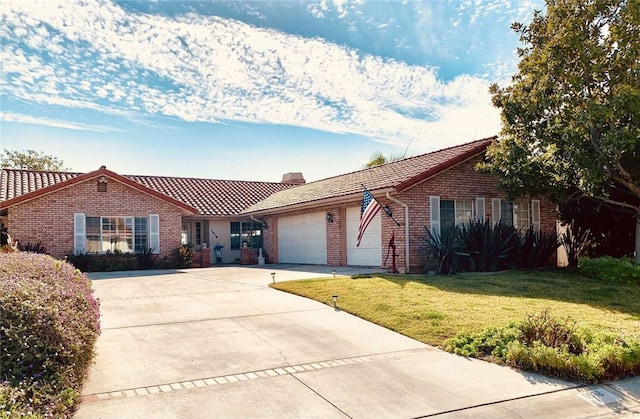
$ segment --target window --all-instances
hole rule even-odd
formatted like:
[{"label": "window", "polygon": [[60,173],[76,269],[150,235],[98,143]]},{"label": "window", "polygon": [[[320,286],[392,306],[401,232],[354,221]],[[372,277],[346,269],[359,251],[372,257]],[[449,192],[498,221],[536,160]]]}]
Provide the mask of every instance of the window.
[{"label": "window", "polygon": [[94,252],[119,251],[127,253],[134,252],[139,253],[148,250],[150,245],[149,237],[148,218],[144,217],[86,217],[85,221],[86,235],[86,239],[84,251],[89,252]]},{"label": "window", "polygon": [[506,225],[510,226],[514,225],[513,208],[513,202],[502,201],[500,205],[500,223]]},{"label": "window", "polygon": [[472,200],[455,200],[455,221],[456,225],[460,225],[468,223],[472,220],[473,216]]},{"label": "window", "polygon": [[197,245],[201,245],[202,243],[202,223],[200,222],[196,222],[195,225],[195,244]]},{"label": "window", "polygon": [[190,224],[188,223],[183,223],[182,225],[181,238],[181,244],[183,245],[187,245],[191,243],[191,239]]},{"label": "window", "polygon": [[141,253],[146,251],[150,248],[149,243],[148,218],[136,217],[134,220],[134,251],[137,253]]},{"label": "window", "polygon": [[446,230],[455,227],[455,208],[454,201],[444,200],[440,200],[440,224],[442,230]]},{"label": "window", "polygon": [[519,229],[526,230],[530,228],[532,224],[529,215],[529,207],[528,202],[520,200],[521,201],[514,201],[513,206],[513,225]]},{"label": "window", "polygon": [[536,231],[540,231],[540,200],[534,200],[529,201],[525,200],[517,200],[512,202],[502,201],[499,199],[492,199],[492,217],[493,223],[500,223],[506,225],[513,226],[520,230],[525,230],[532,228]]},{"label": "window", "polygon": [[230,222],[230,246],[231,250],[238,250],[246,244],[247,247],[254,249],[261,248],[263,244],[262,241],[262,224],[255,222]]},{"label": "window", "polygon": [[518,229],[525,230],[531,226],[529,214],[529,209],[528,202],[520,200],[512,202],[502,201],[501,204],[501,218],[500,223],[511,226],[513,226]]},{"label": "window", "polygon": [[472,200],[440,200],[440,223],[442,229],[451,228],[455,226],[459,226],[470,221],[473,217],[473,207]]}]

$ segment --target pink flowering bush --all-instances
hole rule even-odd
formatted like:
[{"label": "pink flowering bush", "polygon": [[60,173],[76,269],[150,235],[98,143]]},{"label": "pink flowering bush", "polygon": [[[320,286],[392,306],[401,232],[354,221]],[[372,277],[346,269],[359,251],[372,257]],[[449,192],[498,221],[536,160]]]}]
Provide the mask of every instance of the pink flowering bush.
[{"label": "pink flowering bush", "polygon": [[41,254],[23,253],[0,253],[0,383],[0,417],[71,417],[79,399],[82,385],[94,356],[95,343],[100,332],[99,317],[99,302],[93,295],[90,282],[86,276],[69,264]]}]

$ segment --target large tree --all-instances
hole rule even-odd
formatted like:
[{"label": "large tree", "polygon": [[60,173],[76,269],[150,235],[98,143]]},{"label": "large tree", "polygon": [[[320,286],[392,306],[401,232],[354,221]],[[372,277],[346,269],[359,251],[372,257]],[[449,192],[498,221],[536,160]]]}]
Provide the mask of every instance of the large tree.
[{"label": "large tree", "polygon": [[518,34],[522,46],[517,50],[520,60],[517,73],[507,87],[492,85],[490,90],[494,105],[501,109],[502,121],[501,140],[489,148],[487,168],[501,175],[502,185],[511,196],[541,192],[550,193],[561,202],[586,196],[635,214],[635,259],[640,262],[640,2],[636,0],[547,0],[547,12],[536,11],[530,24],[514,23],[512,27]]},{"label": "large tree", "polygon": [[32,150],[20,151],[13,151],[4,149],[4,152],[0,154],[0,168],[11,168],[31,170],[64,171],[69,169],[64,168],[64,163],[56,157]]}]

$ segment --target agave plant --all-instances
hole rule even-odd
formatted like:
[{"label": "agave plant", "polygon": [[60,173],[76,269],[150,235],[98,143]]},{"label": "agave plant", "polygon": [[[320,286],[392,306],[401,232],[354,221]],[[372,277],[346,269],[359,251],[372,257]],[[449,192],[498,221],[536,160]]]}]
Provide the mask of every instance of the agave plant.
[{"label": "agave plant", "polygon": [[585,254],[586,250],[590,247],[593,240],[590,229],[583,228],[576,226],[574,222],[568,225],[566,230],[562,235],[561,240],[566,252],[568,260],[568,267],[577,267],[579,258]]},{"label": "agave plant", "polygon": [[518,240],[516,240],[510,261],[515,267],[524,268],[530,268],[543,267],[548,264],[551,257],[558,247],[562,245],[562,241],[555,229],[548,233],[536,231],[531,227],[523,233],[518,235]]},{"label": "agave plant", "polygon": [[461,238],[463,242],[464,248],[469,254],[477,271],[486,272],[490,272],[495,271],[506,265],[507,259],[516,242],[517,236],[517,231],[511,226],[500,224],[494,224],[488,221],[478,220],[463,225],[461,231]]},{"label": "agave plant", "polygon": [[471,262],[469,258],[469,253],[465,251],[463,241],[459,229],[455,227],[443,229],[440,233],[432,233],[429,228],[425,226],[427,234],[427,250],[429,259],[434,259],[438,261],[438,266],[437,273],[450,275],[457,273],[458,269]]}]

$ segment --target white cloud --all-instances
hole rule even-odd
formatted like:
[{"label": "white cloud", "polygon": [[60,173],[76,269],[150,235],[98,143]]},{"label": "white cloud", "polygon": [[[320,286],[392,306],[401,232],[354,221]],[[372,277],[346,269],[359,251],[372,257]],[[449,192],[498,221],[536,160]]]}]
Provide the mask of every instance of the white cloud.
[{"label": "white cloud", "polygon": [[[490,103],[487,82],[477,77],[460,77],[450,82],[441,82],[434,68],[414,66],[369,55],[318,39],[307,39],[226,19],[189,14],[173,19],[157,15],[129,14],[107,0],[63,1],[7,1],[0,11],[0,39],[4,39],[1,53],[5,76],[0,86],[5,93],[21,100],[60,106],[104,111],[111,114],[172,116],[189,121],[215,122],[229,120],[257,123],[292,125],[339,133],[353,133],[388,143],[402,145],[411,141],[414,148],[432,149],[480,136],[497,134],[500,120]],[[47,61],[29,52],[21,44],[56,57]],[[323,2],[309,9],[319,15],[327,12],[330,4]],[[343,15],[350,3],[335,1],[330,5]],[[425,19],[431,18],[425,6]]]},{"label": "white cloud", "polygon": [[9,112],[0,112],[0,120],[8,122],[14,122],[28,124],[42,125],[57,128],[62,128],[66,129],[96,132],[104,133],[105,132],[123,132],[123,130],[111,126],[76,123],[63,120],[47,118],[45,117],[35,117],[27,115]]}]

